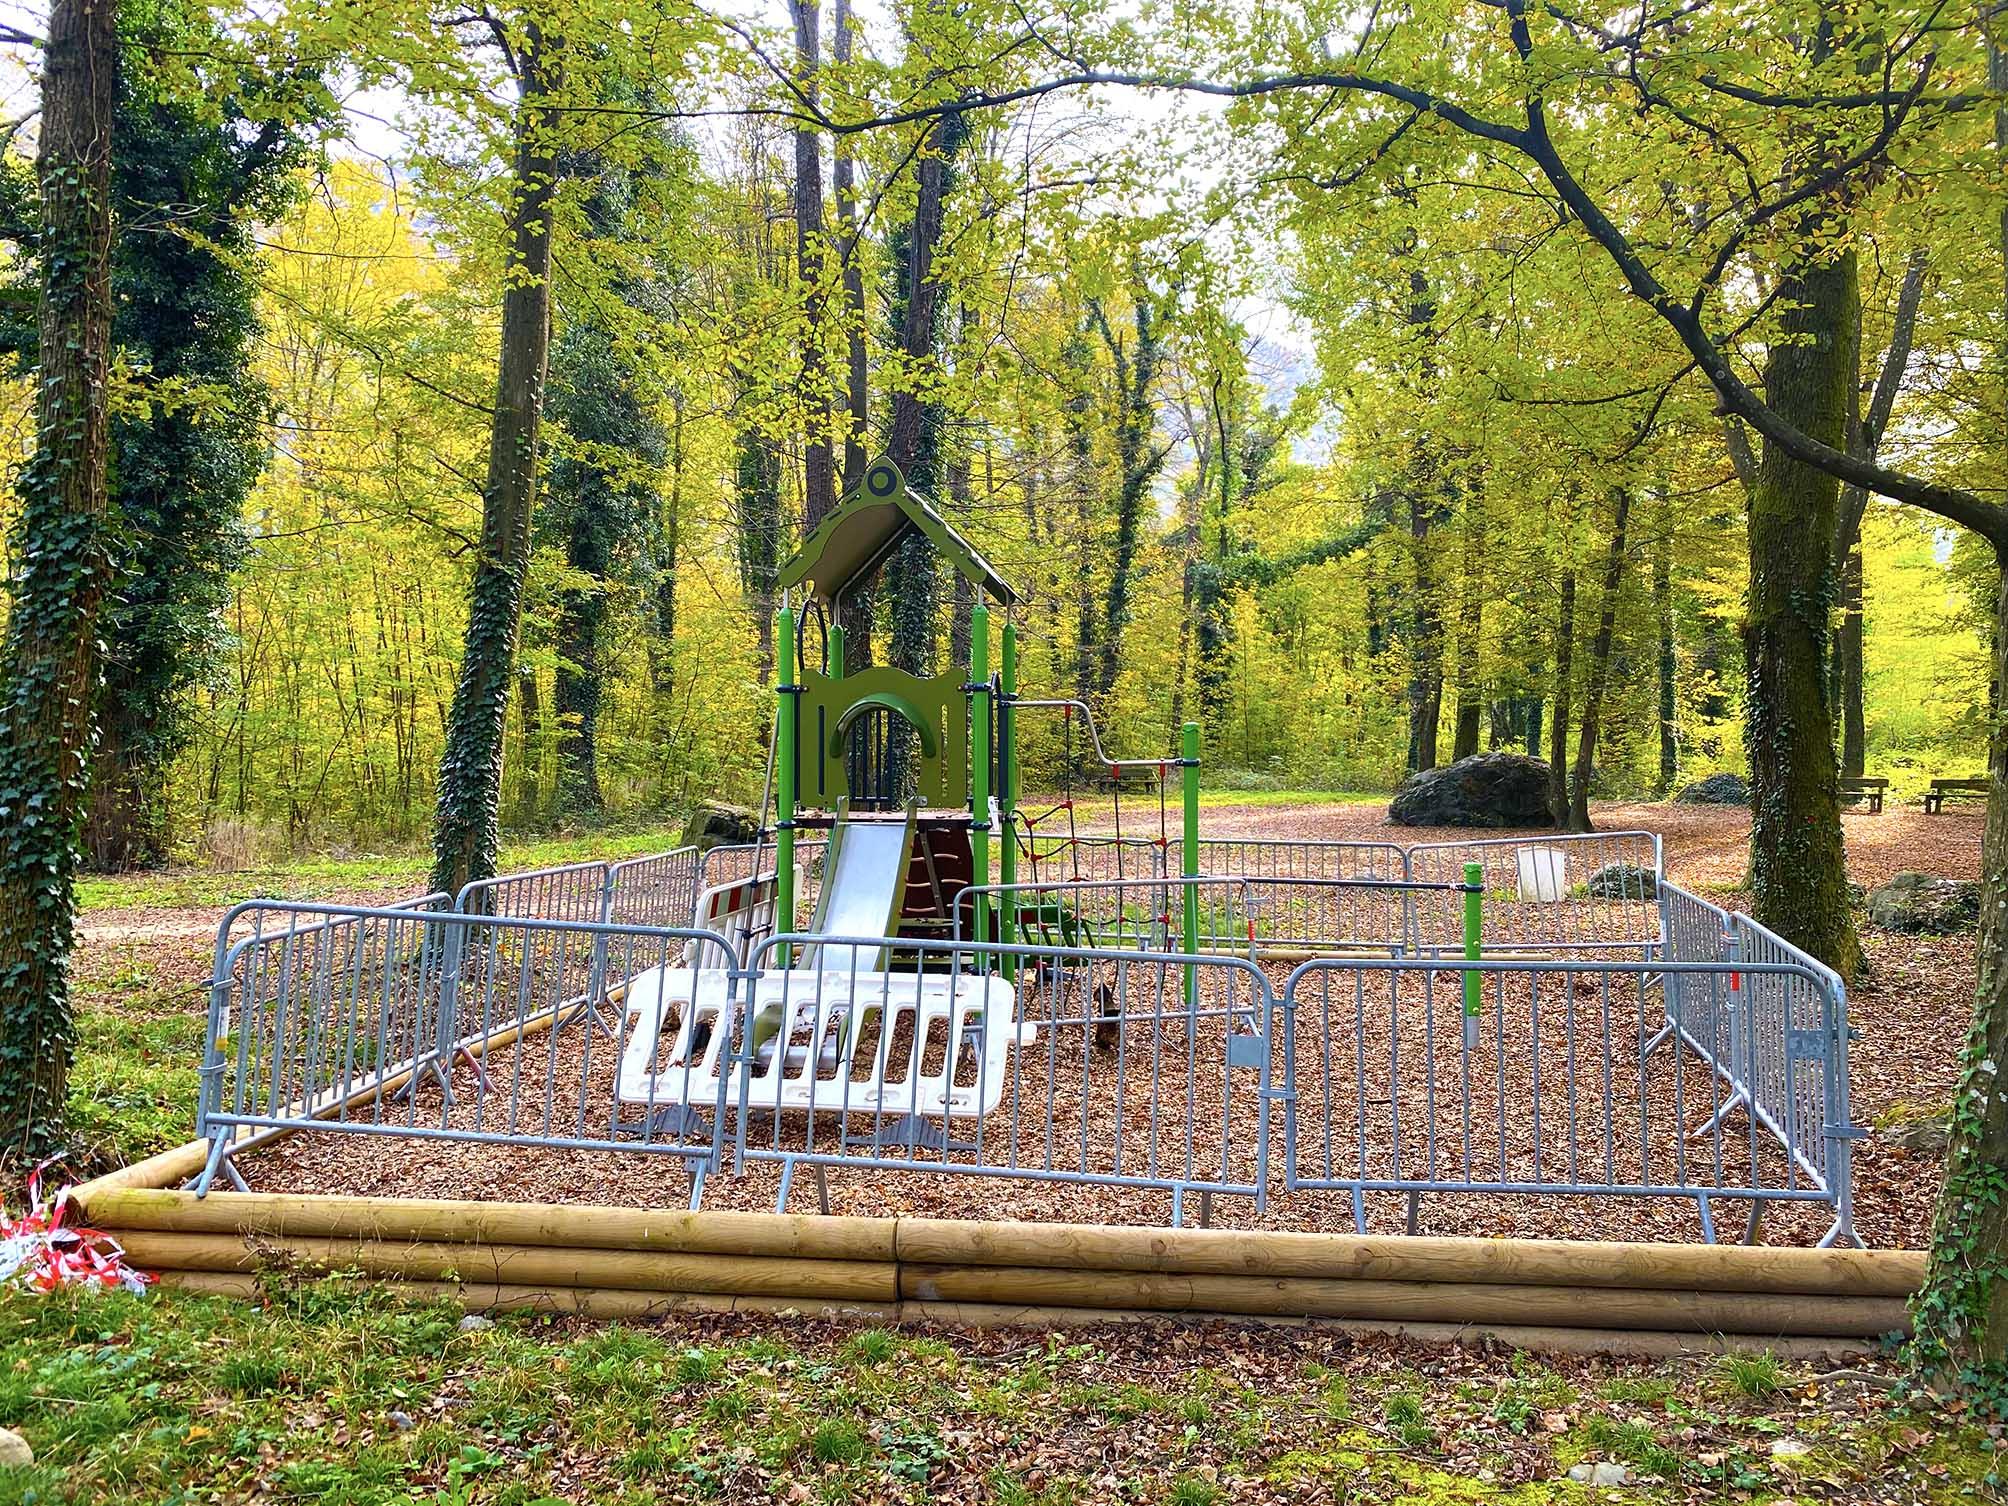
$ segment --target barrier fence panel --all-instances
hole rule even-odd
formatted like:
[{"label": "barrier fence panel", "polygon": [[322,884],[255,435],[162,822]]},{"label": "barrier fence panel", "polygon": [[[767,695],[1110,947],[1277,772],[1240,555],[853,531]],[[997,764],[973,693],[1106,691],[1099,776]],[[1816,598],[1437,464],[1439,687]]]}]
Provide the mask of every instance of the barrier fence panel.
[{"label": "barrier fence panel", "polygon": [[1257,961],[1294,962],[1311,955],[1359,951],[1396,955],[1403,951],[1403,912],[1410,885],[1400,880],[1276,876],[1178,878],[972,886],[957,901],[956,936],[975,938],[974,912],[979,899],[993,912],[1008,911],[1018,938],[1031,944],[1184,951],[1184,895],[1197,896],[1195,948],[1201,952],[1238,954]]},{"label": "barrier fence panel", "polygon": [[698,847],[688,846],[663,853],[612,863],[607,875],[605,912],[602,918],[613,925],[683,927],[693,924],[702,854]]},{"label": "barrier fence panel", "polygon": [[580,1007],[569,957],[602,948],[621,976],[644,982],[675,966],[687,944],[724,945],[715,934],[449,912],[267,904],[263,911],[297,917],[297,922],[230,941],[218,969],[205,1054],[199,1133],[211,1141],[211,1160],[198,1184],[206,1188],[238,1134],[281,1129],[540,1147],[655,1152],[684,1159],[700,1177],[715,1157],[716,1133],[683,1115],[659,1115],[647,1095],[624,1101],[617,1092],[619,1066],[652,1002],[629,996],[615,1041],[570,1025]]},{"label": "barrier fence panel", "polygon": [[[1716,1198],[1747,1199],[1753,1214],[1769,1201],[1824,1202],[1844,1216],[1845,1192],[1794,1151],[1807,1129],[1796,1120],[1844,1122],[1846,1105],[1831,1098],[1788,1098],[1776,1125],[1756,1115],[1731,1117],[1738,1090],[1706,1054],[1678,1034],[1653,1050],[1665,1013],[1661,990],[1671,984],[1694,1010],[1718,1011],[1738,988],[1766,997],[1830,1001],[1826,980],[1801,963],[1725,964],[1563,959],[1468,963],[1446,959],[1359,959],[1307,962],[1291,976],[1281,1007],[1291,1095],[1284,1158],[1289,1186],[1351,1192],[1356,1223],[1365,1228],[1368,1192],[1540,1193],[1693,1198],[1712,1241]],[[1473,1012],[1463,986],[1470,975],[1480,982]]]},{"label": "barrier fence panel", "polygon": [[[1408,898],[1399,885],[1408,878],[1405,852],[1393,843],[1252,838],[1203,838],[1193,847],[1191,867],[1198,874],[1207,877],[1336,881],[1347,886],[1328,890],[1321,903],[1333,911],[1315,925],[1300,928],[1308,935],[1345,938],[1351,944],[1401,949],[1409,942]],[[1185,872],[1185,846],[1182,839],[1171,844],[1170,872]]]},{"label": "barrier fence panel", "polygon": [[[1666,991],[1666,1023],[1652,1044],[1656,1048],[1677,1041],[1706,1060],[1725,1084],[1727,1096],[1716,1117],[1728,1120],[1740,1110],[1786,1145],[1805,1176],[1835,1190],[1837,1219],[1828,1240],[1853,1240],[1850,1148],[1861,1132],[1852,1124],[1848,1096],[1846,995],[1840,977],[1744,914],[1723,910],[1670,883],[1662,887],[1669,964],[1710,960],[1730,968],[1730,987],[1700,993],[1688,986],[1677,968],[1670,971]],[[1788,963],[1819,980],[1812,988],[1796,972],[1775,970]]]},{"label": "barrier fence panel", "polygon": [[[777,851],[771,838],[764,843],[719,845],[705,851],[700,862],[698,881],[700,891],[753,879],[756,859],[763,879],[774,875]],[[781,929],[810,924],[820,900],[828,838],[809,838],[798,832],[794,850],[799,876],[796,893],[796,916]],[[764,929],[749,938],[749,948],[773,933]]]},{"label": "barrier fence panel", "polygon": [[[1660,838],[1651,832],[1603,832],[1421,844],[1408,849],[1408,878],[1419,883],[1450,884],[1462,881],[1465,863],[1478,862],[1485,868],[1484,944],[1488,954],[1503,949],[1618,955],[1647,951],[1661,941],[1661,917],[1656,888],[1662,869]],[[1418,893],[1413,902],[1413,946],[1423,954],[1462,949],[1462,905],[1458,895],[1439,891],[1433,897]]]},{"label": "barrier fence panel", "polygon": [[1099,835],[1071,835],[1061,831],[1041,832],[1014,822],[1010,839],[1016,844],[1019,880],[1038,882],[1107,881],[1131,882],[1162,877],[1168,873],[1166,846],[1153,839]]},{"label": "barrier fence panel", "polygon": [[901,943],[884,959],[882,940],[819,940],[818,972],[770,972],[776,948],[799,938],[770,939],[756,958],[757,1006],[737,1025],[732,1060],[740,1074],[737,1159],[782,1163],[781,1204],[797,1166],[957,1173],[1068,1186],[1052,1211],[1086,1220],[1116,1217],[1145,1190],[1168,1194],[1171,1222],[1184,1220],[1188,1193],[1266,1196],[1271,1050],[1264,1030],[1272,1000],[1263,974],[1244,960],[1216,957],[1168,960],[1165,953],[949,942]]}]

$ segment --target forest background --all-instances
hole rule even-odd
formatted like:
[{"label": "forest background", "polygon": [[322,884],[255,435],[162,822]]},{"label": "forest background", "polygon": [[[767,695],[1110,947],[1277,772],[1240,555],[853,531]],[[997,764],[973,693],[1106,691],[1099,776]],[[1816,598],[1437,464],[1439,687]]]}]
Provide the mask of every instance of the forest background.
[{"label": "forest background", "polygon": [[[1020,589],[1025,686],[1089,700],[1118,753],[1163,753],[1185,716],[1204,722],[1214,788],[1386,791],[1407,772],[1493,746],[1563,755],[1596,797],[1648,798],[1744,761],[1742,434],[1596,252],[1474,154],[1420,153],[1369,183],[1322,182],[1235,149],[1226,108],[1095,90],[984,112],[851,135],[797,130],[782,82],[805,78],[822,97],[917,97],[954,79],[940,20],[800,6],[736,23],[753,44],[603,52],[588,89],[649,107],[557,147],[549,401],[501,789],[503,824],[518,831],[674,822],[697,797],[758,798],[771,705],[773,578],[826,485],[842,487],[908,402],[934,435],[916,480]],[[86,847],[103,867],[411,846],[426,838],[463,642],[500,331],[515,102],[511,55],[475,27],[380,39],[378,59],[300,74],[249,47],[257,22],[159,0],[128,0],[122,131],[146,149],[120,159],[114,489],[166,471],[178,500],[140,517],[112,648]],[[1984,768],[1993,562],[1984,545],[1914,510],[1870,499],[1837,579],[1830,675],[1844,772],[1889,775],[1899,795]],[[1986,365],[2001,319],[1986,186],[1942,173],[1857,215],[1862,403],[1894,346],[1885,454],[1953,474],[2002,446]],[[924,668],[966,642],[968,600],[935,579],[912,624],[883,590],[862,636]],[[34,438],[28,377],[0,393],[7,443],[25,459]],[[1064,781],[1057,730],[1027,725],[1031,784]],[[908,297],[916,224],[930,243],[922,339]],[[12,308],[31,308],[35,267],[18,257]],[[16,129],[15,210],[33,190]],[[997,21],[973,9],[957,22],[965,45]],[[173,508],[210,510],[215,528],[188,530]]]}]

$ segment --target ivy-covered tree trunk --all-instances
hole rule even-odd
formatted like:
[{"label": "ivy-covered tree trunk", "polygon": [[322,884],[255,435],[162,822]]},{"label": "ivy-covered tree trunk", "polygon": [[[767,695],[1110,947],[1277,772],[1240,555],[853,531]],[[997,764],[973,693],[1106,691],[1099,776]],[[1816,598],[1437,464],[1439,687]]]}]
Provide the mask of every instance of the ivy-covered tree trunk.
[{"label": "ivy-covered tree trunk", "polygon": [[509,216],[509,281],[503,297],[498,381],[465,643],[439,770],[432,888],[451,893],[496,871],[504,732],[521,619],[535,501],[539,434],[549,347],[553,190],[557,166],[547,105],[557,61],[534,23],[529,24],[518,57],[518,137]]},{"label": "ivy-covered tree trunk", "polygon": [[[1755,918],[1851,979],[1860,959],[1848,903],[1831,713],[1826,682],[1828,616],[1834,596],[1834,552],[1840,487],[1833,477],[1796,462],[1767,441],[1749,497],[1749,596],[1743,635],[1749,683],[1746,730],[1753,812],[1750,875]],[[1767,401],[1788,423],[1837,448],[1845,444],[1857,370],[1856,265],[1852,249],[1811,251],[1780,283],[1781,337],[1770,348],[1766,371]]]},{"label": "ivy-covered tree trunk", "polygon": [[[1989,753],[1990,796],[1983,843],[1976,1002],[1951,1107],[1945,1178],[1936,1207],[1924,1285],[1913,1305],[1915,1363],[1930,1383],[1947,1390],[1971,1389],[1994,1415],[2008,1414],[2008,718],[1992,718]],[[2008,544],[1995,543],[2002,579],[1996,595],[1993,674],[1998,682],[2008,671]],[[2008,216],[2004,216],[2004,249],[2008,249]]]},{"label": "ivy-covered tree trunk", "polygon": [[1169,448],[1156,445],[1153,395],[1162,339],[1149,289],[1139,269],[1132,278],[1134,349],[1116,335],[1099,303],[1091,301],[1089,310],[1115,368],[1119,410],[1115,434],[1118,465],[1116,525],[1098,638],[1090,704],[1100,704],[1111,693],[1121,667],[1122,644],[1131,609],[1131,591],[1145,503]]},{"label": "ivy-covered tree trunk", "polygon": [[89,772],[93,710],[99,682],[101,614],[117,570],[107,487],[110,334],[110,155],[118,57],[113,7],[89,0],[54,0],[48,17],[38,160],[41,224],[35,452],[17,482],[21,511],[16,527],[16,578],[0,670],[0,1022],[0,1153],[41,1154],[60,1146],[74,1036],[67,967],[74,939],[75,844]]},{"label": "ivy-covered tree trunk", "polygon": [[[1994,1416],[2008,1415],[2008,719],[1994,703],[1990,707],[1988,815],[1983,839],[1976,1003],[1951,1108],[1946,1173],[1936,1208],[1924,1285],[1913,1305],[1913,1361],[1924,1377],[1938,1389],[1969,1392]],[[1992,686],[2008,685],[2008,539],[1993,539],[1999,574],[1992,637]],[[1987,38],[1990,88],[2008,96],[2008,49],[1991,30]],[[2003,203],[1998,224],[2003,330],[2008,331],[2008,203]],[[1997,348],[2002,383],[1995,420],[2008,444],[2008,333]],[[2008,161],[2008,107],[1994,113],[1996,156]]]},{"label": "ivy-covered tree trunk", "polygon": [[1613,487],[1613,519],[1602,578],[1598,619],[1586,672],[1575,765],[1570,783],[1566,829],[1579,833],[1593,830],[1588,808],[1604,695],[1608,682],[1618,603],[1627,548],[1631,495],[1628,487]]},{"label": "ivy-covered tree trunk", "polygon": [[[837,491],[832,439],[833,410],[824,355],[825,298],[823,294],[825,237],[820,134],[815,128],[804,125],[794,130],[794,210],[796,225],[797,273],[804,293],[801,380],[807,425],[804,453],[804,531],[810,530],[835,506]],[[796,43],[796,85],[808,107],[815,108],[819,97],[820,39],[819,0],[789,0]]]}]

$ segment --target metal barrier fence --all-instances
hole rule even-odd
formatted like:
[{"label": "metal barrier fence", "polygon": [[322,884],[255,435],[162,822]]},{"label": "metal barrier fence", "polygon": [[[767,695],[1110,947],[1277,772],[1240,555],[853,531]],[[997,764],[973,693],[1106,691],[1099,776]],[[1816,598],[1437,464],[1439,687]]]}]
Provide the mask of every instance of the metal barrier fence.
[{"label": "metal barrier fence", "polygon": [[[1692,1198],[1712,1242],[1717,1198],[1748,1202],[1752,1236],[1763,1207],[1785,1201],[1833,1206],[1835,1221],[1822,1243],[1854,1238],[1846,1191],[1794,1153],[1791,1127],[1757,1112],[1732,1122],[1738,1091],[1706,1051],[1681,1036],[1654,1041],[1665,1016],[1662,988],[1716,1013],[1737,990],[1835,1009],[1826,979],[1797,961],[1756,964],[1555,959],[1469,963],[1444,959],[1400,958],[1307,961],[1291,977],[1279,1004],[1291,1092],[1283,1160],[1289,1187],[1350,1192],[1357,1227],[1366,1228],[1368,1192],[1409,1193],[1411,1225],[1420,1193],[1541,1194]],[[1845,1099],[1815,1094],[1793,1100],[1804,1122],[1845,1124]],[[1479,981],[1475,1031],[1464,983],[1474,973]]]},{"label": "metal barrier fence", "polygon": [[677,927],[690,925],[694,917],[703,853],[692,845],[662,853],[613,863],[608,872],[606,901],[602,918],[611,924]]},{"label": "metal barrier fence", "polygon": [[[768,982],[739,1027],[741,1087],[734,1162],[780,1162],[779,1205],[797,1167],[943,1172],[1072,1185],[1066,1206],[1074,1216],[1090,1212],[1094,1196],[1151,1189],[1169,1195],[1171,1222],[1183,1222],[1187,1195],[1238,1194],[1266,1202],[1272,1052],[1263,1031],[1271,998],[1266,978],[1245,960],[1215,957],[1171,962],[1160,952],[944,942],[902,944],[882,972],[856,965],[875,956],[883,939],[771,939],[756,957],[755,972]],[[814,973],[771,970],[779,947],[814,944],[826,962]]]},{"label": "metal barrier fence", "polygon": [[[1161,1193],[1174,1223],[1218,1193],[1343,1191],[1363,1226],[1374,1194],[1559,1194],[1693,1199],[1711,1240],[1721,1198],[1748,1203],[1751,1238],[1766,1206],[1813,1202],[1833,1209],[1826,1241],[1853,1240],[1846,1009],[1838,978],[1770,933],[1659,878],[1652,839],[1572,846],[1523,870],[1518,849],[1555,850],[1564,839],[1431,845],[1397,867],[1388,849],[1280,843],[1249,860],[1280,872],[1187,880],[1163,876],[985,886],[965,898],[1016,908],[1017,943],[722,935],[676,914],[708,882],[750,878],[753,847],[548,869],[469,887],[453,912],[435,894],[381,909],[255,901],[235,908],[220,926],[197,1128],[213,1145],[204,1188],[237,1150],[278,1129],[668,1154],[692,1169],[694,1201],[710,1171],[777,1165],[782,1203],[797,1168],[968,1173],[1069,1189],[1029,1216],[1116,1216]],[[1485,863],[1483,961],[1436,956],[1438,891],[1429,880],[1335,875],[1456,872],[1466,860]],[[1201,950],[1183,952],[1183,895],[1199,896]],[[816,971],[773,968],[779,946],[812,944]],[[1346,952],[1281,971],[1293,951]],[[602,911],[572,920],[562,911],[588,908],[596,869]],[[692,971],[688,959],[739,958],[743,966]],[[1640,914],[1643,873],[1653,884],[1650,921]],[[605,1032],[574,1026],[590,1010]]]},{"label": "metal barrier fence", "polygon": [[[1847,1022],[1845,991],[1839,976],[1742,913],[1726,911],[1669,882],[1660,888],[1667,929],[1663,1024],[1646,1050],[1689,1050],[1706,1062],[1721,1085],[1721,1096],[1702,1131],[1713,1135],[1740,1108],[1752,1125],[1761,1125],[1786,1149],[1796,1176],[1833,1194],[1837,1222],[1828,1239],[1852,1239],[1851,1144],[1862,1132],[1853,1125],[1848,1100],[1847,1047],[1853,1037]],[[1685,970],[1704,961],[1724,970],[1727,985],[1697,989]]]},{"label": "metal barrier fence", "polygon": [[1399,955],[1407,945],[1407,905],[1416,887],[1403,880],[1274,876],[1169,878],[973,886],[964,889],[956,905],[956,937],[976,938],[975,912],[980,904],[990,913],[1008,912],[1020,939],[1041,945],[1183,950],[1185,895],[1195,897],[1196,947],[1203,952],[1239,954],[1256,961],[1299,961],[1318,953],[1365,951]]},{"label": "metal barrier fence", "polygon": [[716,1153],[713,1138],[657,1117],[650,1102],[624,1106],[612,1090],[626,1040],[603,1045],[596,1030],[566,1030],[590,998],[579,990],[578,958],[603,957],[609,970],[629,980],[675,966],[689,943],[723,947],[723,937],[687,929],[645,929],[473,913],[252,902],[226,917],[221,935],[246,911],[287,919],[274,931],[255,924],[249,934],[226,944],[219,959],[202,1069],[198,1134],[212,1141],[210,1161],[196,1184],[205,1189],[244,1134],[283,1129],[538,1147],[652,1152],[682,1158],[693,1170],[693,1207]]},{"label": "metal barrier fence", "polygon": [[[1656,886],[1663,871],[1660,837],[1641,831],[1505,838],[1424,844],[1408,849],[1406,877],[1417,883],[1448,884],[1462,881],[1465,863],[1477,862],[1484,867],[1486,944],[1489,950],[1505,947],[1526,951],[1617,954],[1655,949],[1663,938]],[[1462,946],[1461,909],[1455,896],[1442,892],[1435,901],[1414,901],[1412,947],[1420,953],[1458,951]]]}]

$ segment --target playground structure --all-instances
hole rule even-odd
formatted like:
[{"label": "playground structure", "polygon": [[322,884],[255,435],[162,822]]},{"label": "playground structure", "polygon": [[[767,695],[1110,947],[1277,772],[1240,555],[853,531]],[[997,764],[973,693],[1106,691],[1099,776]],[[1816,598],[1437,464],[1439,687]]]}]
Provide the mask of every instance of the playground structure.
[{"label": "playground structure", "polygon": [[[1390,1228],[1601,1236],[1621,1200],[1661,1239],[1717,1241],[1721,1210],[1739,1213],[1741,1237],[1853,1244],[1845,996],[1835,975],[1746,918],[1708,903],[1667,878],[1656,837],[1634,832],[1418,844],[1231,839],[1200,832],[1197,727],[1183,728],[1177,757],[1110,760],[1085,707],[1018,697],[1016,628],[1007,618],[993,675],[989,606],[972,610],[969,663],[926,678],[879,666],[848,673],[837,615],[846,592],[914,531],[1007,612],[1009,586],[882,461],[783,570],[768,830],[752,843],[512,874],[386,908],[248,901],[220,926],[195,1145],[162,1166],[203,1196],[218,1179],[290,1183],[307,1198],[367,1146],[372,1191],[511,1199],[530,1177],[557,1202],[787,1208],[798,1173],[813,1178],[818,1207],[1180,1227],[1226,1219],[1254,1231]],[[1040,816],[1020,809],[1019,717],[1057,714],[1110,774],[1155,784],[1156,833],[1081,832],[1069,794]],[[1654,1327],[1671,1310],[1651,1302],[1604,1327]],[[1873,1332],[1866,1309],[1803,1332]],[[183,1202],[168,1230],[214,1230]],[[1408,1299],[1355,1315],[1419,1315]],[[1565,1321],[1559,1292],[1538,1321]]]}]

